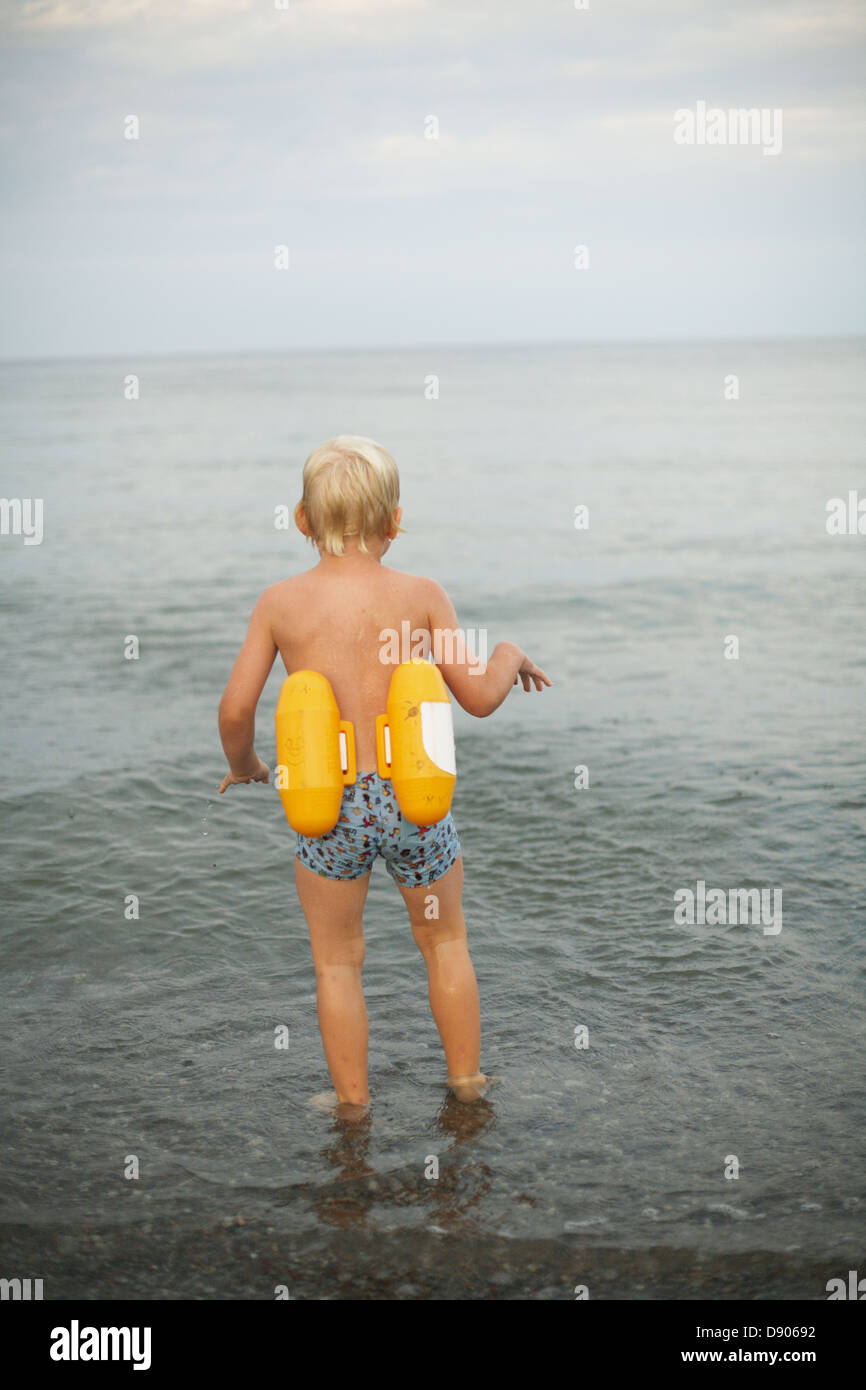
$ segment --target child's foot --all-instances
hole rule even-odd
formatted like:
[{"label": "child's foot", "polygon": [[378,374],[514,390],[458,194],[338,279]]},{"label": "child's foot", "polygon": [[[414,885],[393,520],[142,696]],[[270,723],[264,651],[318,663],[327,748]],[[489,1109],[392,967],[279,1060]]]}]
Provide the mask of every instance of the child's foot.
[{"label": "child's foot", "polygon": [[307,1102],[310,1107],[324,1114],[333,1114],[334,1110],[338,1103],[337,1097],[335,1092],[331,1090],[318,1093],[310,1097]]},{"label": "child's foot", "polygon": [[490,1083],[490,1079],[480,1072],[471,1075],[458,1077],[448,1077],[446,1083],[458,1101],[468,1104],[483,1098]]},{"label": "child's foot", "polygon": [[362,1105],[349,1102],[341,1102],[334,1091],[325,1091],[312,1096],[307,1102],[311,1107],[323,1114],[328,1114],[347,1121],[356,1121],[362,1118],[369,1112],[370,1102]]},{"label": "child's foot", "polygon": [[355,1123],[363,1119],[370,1113],[370,1102],[363,1104],[358,1104],[350,1102],[338,1102],[335,1107],[334,1113],[337,1118],[351,1123]]}]

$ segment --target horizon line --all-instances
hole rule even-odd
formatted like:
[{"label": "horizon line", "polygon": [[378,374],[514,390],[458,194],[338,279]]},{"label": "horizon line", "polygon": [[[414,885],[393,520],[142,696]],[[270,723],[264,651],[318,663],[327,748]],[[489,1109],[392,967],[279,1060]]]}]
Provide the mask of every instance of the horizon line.
[{"label": "horizon line", "polygon": [[703,344],[794,343],[817,341],[855,342],[866,339],[866,331],[860,332],[821,332],[708,336],[559,339],[478,340],[465,342],[435,341],[424,343],[384,343],[361,346],[340,345],[278,348],[116,350],[97,353],[11,356],[0,355],[0,367],[44,363],[72,363],[163,358],[189,359],[255,357],[283,357],[325,355],[359,355],[367,353],[450,351],[472,351],[483,349],[565,348],[627,346],[670,346]]}]

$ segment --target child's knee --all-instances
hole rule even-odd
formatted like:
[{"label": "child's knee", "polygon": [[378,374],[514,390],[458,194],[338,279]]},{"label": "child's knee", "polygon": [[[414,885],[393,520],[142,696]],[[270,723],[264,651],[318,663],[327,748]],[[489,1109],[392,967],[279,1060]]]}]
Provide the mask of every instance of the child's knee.
[{"label": "child's knee", "polygon": [[466,941],[466,925],[462,912],[449,914],[447,918],[436,920],[425,920],[412,923],[413,937],[421,953],[426,957],[434,955],[439,947],[449,943]]},{"label": "child's knee", "polygon": [[365,943],[361,940],[342,943],[338,946],[332,944],[326,951],[314,952],[314,968],[318,979],[330,977],[352,971],[360,972],[365,958]]}]

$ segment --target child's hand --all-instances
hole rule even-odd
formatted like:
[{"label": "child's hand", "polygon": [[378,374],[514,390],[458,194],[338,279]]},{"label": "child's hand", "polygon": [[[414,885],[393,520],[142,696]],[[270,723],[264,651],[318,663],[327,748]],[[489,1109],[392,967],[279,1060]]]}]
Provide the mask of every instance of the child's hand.
[{"label": "child's hand", "polygon": [[270,774],[268,766],[256,756],[252,760],[250,772],[242,775],[238,775],[232,772],[227,773],[218,789],[221,795],[230,785],[248,784],[252,781],[268,783]]},{"label": "child's hand", "polygon": [[536,691],[541,691],[544,685],[550,686],[552,683],[545,673],[538,667],[524,654],[524,659],[514,680],[515,686],[521,679],[525,692],[532,689],[530,682],[534,682]]}]

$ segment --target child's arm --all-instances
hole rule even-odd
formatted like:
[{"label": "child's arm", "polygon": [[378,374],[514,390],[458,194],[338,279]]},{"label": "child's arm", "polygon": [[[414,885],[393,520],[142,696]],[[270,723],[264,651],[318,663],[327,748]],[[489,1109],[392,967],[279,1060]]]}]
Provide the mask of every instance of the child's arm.
[{"label": "child's arm", "polygon": [[258,758],[253,746],[256,707],[277,653],[277,647],[272,634],[266,590],[255,605],[245,639],[233,668],[219,706],[219,729],[223,747],[230,767],[219,788],[221,794],[231,785],[256,781],[268,782],[270,769]]},{"label": "child's arm", "polygon": [[[437,661],[447,685],[461,706],[469,713],[478,717],[487,717],[503,702],[513,685],[521,680],[525,691],[531,691],[533,684],[538,691],[552,682],[515,643],[501,642],[496,645],[482,672],[467,645],[466,661]],[[428,600],[428,621],[435,648],[435,631],[443,632],[459,630],[457,614],[445,590],[435,581],[429,580],[430,592]],[[447,654],[447,644],[443,643],[443,649]]]}]

